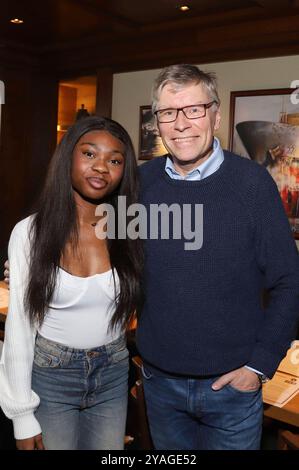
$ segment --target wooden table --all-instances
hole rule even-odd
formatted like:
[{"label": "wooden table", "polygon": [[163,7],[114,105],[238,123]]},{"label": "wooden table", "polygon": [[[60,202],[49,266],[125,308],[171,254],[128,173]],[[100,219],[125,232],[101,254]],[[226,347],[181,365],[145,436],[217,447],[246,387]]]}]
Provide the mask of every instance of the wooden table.
[{"label": "wooden table", "polygon": [[284,407],[280,408],[273,405],[264,404],[264,416],[295,426],[299,428],[299,392],[294,398],[287,403]]}]

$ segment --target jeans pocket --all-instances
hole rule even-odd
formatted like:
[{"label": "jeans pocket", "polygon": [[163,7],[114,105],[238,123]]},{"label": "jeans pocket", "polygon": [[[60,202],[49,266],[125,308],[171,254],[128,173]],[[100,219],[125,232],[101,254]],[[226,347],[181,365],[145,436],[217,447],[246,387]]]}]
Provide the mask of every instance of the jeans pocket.
[{"label": "jeans pocket", "polygon": [[60,365],[61,361],[60,356],[56,356],[47,352],[44,351],[39,348],[36,348],[34,354],[34,364],[38,366],[38,367],[42,367],[47,368],[45,367],[54,368],[58,368]]},{"label": "jeans pocket", "polygon": [[230,390],[238,394],[245,395],[254,394],[258,393],[261,389],[261,387],[260,385],[257,389],[249,390],[241,390],[236,388],[230,384],[227,384],[226,387]]},{"label": "jeans pocket", "polygon": [[125,342],[120,348],[112,353],[112,363],[118,363],[122,361],[127,360],[129,356],[129,352],[127,348]]}]

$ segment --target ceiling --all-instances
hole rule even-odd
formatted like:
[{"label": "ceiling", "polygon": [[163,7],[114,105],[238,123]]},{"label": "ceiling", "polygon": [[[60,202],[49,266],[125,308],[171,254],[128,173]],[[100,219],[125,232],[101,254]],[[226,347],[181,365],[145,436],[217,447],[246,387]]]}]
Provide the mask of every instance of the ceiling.
[{"label": "ceiling", "polygon": [[[222,60],[228,60],[299,53],[299,0],[151,0],[147,2],[143,0],[21,0],[9,0],[1,5],[0,30],[0,59],[19,61],[37,60],[45,66],[50,66],[63,73],[75,69],[87,72],[93,68],[106,67],[116,71],[134,70],[157,67],[170,63],[184,61],[201,63]],[[23,19],[24,24],[13,24],[9,21],[13,18]],[[178,7],[184,4],[190,7],[189,11],[183,12]]]}]

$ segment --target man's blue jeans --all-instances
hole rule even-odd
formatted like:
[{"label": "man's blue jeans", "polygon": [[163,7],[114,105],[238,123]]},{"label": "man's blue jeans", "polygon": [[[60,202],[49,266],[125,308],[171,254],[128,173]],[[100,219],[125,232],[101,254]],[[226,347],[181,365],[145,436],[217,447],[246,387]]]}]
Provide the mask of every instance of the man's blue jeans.
[{"label": "man's blue jeans", "polygon": [[218,377],[208,378],[170,378],[156,375],[143,367],[144,378],[143,382],[150,429],[155,449],[172,450],[252,450],[259,449],[262,429],[263,407],[261,389],[251,392],[242,392],[228,385],[219,391],[213,391],[211,387]]},{"label": "man's blue jeans", "polygon": [[49,450],[71,450],[82,449],[86,450],[123,449],[127,409],[128,383],[128,353],[124,336],[104,346],[89,350],[83,350],[73,349],[48,340],[38,335],[35,347],[35,353],[32,376],[32,388],[40,396],[40,404],[35,415],[41,426],[44,445]]}]

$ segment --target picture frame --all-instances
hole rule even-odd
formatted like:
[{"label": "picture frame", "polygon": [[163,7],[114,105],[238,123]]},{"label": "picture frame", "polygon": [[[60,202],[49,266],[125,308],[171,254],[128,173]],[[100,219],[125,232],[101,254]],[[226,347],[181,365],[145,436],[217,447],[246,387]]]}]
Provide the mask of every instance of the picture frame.
[{"label": "picture frame", "polygon": [[150,105],[140,106],[139,129],[139,160],[149,160],[155,157],[164,155],[168,153],[163,144],[157,128],[154,116]]},{"label": "picture frame", "polygon": [[298,90],[290,88],[273,89],[240,91],[232,91],[230,98],[229,150],[246,158],[252,159],[266,167],[276,183],[295,238],[299,240],[299,100],[297,96]]}]

